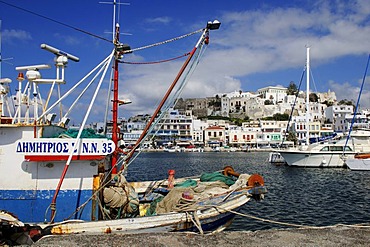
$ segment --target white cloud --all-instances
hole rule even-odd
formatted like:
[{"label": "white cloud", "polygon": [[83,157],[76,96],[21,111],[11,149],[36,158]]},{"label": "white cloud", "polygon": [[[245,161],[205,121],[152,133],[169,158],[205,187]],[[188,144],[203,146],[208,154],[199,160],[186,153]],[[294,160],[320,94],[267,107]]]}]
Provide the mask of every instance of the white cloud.
[{"label": "white cloud", "polygon": [[[307,10],[303,7],[279,8],[266,8],[225,12],[219,18],[222,23],[220,30],[210,32],[210,45],[199,65],[184,91],[182,97],[202,97],[211,96],[217,93],[226,93],[241,89],[247,91],[270,85],[269,82],[274,81],[278,84],[285,83],[274,78],[258,83],[251,81],[249,77],[258,73],[275,72],[283,73],[289,69],[296,69],[300,73],[304,65],[306,58],[305,44],[312,46],[311,56],[315,61],[316,66],[324,65],[328,63],[347,56],[362,56],[370,52],[370,5],[367,0],[356,1],[318,1],[311,3],[311,8]],[[151,113],[162,97],[179,70],[182,62],[177,61],[153,66],[138,66],[124,65],[123,72],[120,79],[120,98],[130,98],[133,103],[123,107],[124,111],[134,114],[143,113]],[[337,99],[358,99],[359,85],[353,85],[345,79],[334,79],[335,71],[322,83],[337,94]],[[169,17],[159,17],[145,20],[146,23],[158,23],[167,24],[173,20]],[[146,61],[150,59],[138,52],[130,55],[130,61]],[[364,89],[362,98],[370,98],[369,91]],[[291,77],[288,81],[296,79]]]},{"label": "white cloud", "polygon": [[149,18],[145,19],[145,22],[148,23],[156,23],[167,24],[171,22],[172,18],[171,18],[167,16],[162,16],[164,17]]},{"label": "white cloud", "polygon": [[359,96],[360,96],[360,101],[359,104],[361,108],[365,109],[370,109],[370,76],[367,76],[366,78],[361,92],[361,88],[363,78],[358,80],[356,85],[351,85],[351,84],[347,82],[343,83],[331,81],[329,83],[329,88],[330,90],[335,92],[338,100],[344,99],[353,101],[355,105],[356,104],[358,100]]},{"label": "white cloud", "polygon": [[5,43],[13,43],[15,44],[20,41],[22,42],[30,40],[32,40],[32,37],[30,33],[23,30],[7,29],[6,29],[2,31],[2,36],[4,44]]},{"label": "white cloud", "polygon": [[78,38],[68,35],[64,35],[60,33],[55,33],[54,35],[55,39],[56,37],[57,39],[62,41],[68,45],[77,45],[81,43],[81,42]]}]

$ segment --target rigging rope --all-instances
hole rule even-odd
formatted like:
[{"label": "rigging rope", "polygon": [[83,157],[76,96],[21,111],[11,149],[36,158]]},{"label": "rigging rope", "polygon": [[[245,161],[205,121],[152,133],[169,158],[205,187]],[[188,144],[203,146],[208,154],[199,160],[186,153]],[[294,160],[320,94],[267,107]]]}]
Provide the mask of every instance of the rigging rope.
[{"label": "rigging rope", "polygon": [[[289,119],[287,125],[286,130],[285,132],[287,136],[289,134],[288,130],[289,132],[289,126],[292,119],[292,118],[294,111],[294,110],[297,100],[299,94],[303,79],[304,75],[306,71],[306,66],[305,66],[302,72],[300,81],[295,97],[294,102],[292,106],[290,116],[289,114]],[[283,145],[284,142],[286,138],[285,139],[285,135],[282,141],[281,145]]]},{"label": "rigging rope", "polygon": [[315,81],[313,74],[312,70],[311,72],[310,70],[310,77],[312,80],[315,91],[313,92],[318,92]]},{"label": "rigging rope", "polygon": [[345,145],[343,151],[342,156],[344,156],[345,150],[345,148],[347,145],[352,131],[354,123],[358,109],[362,92],[363,91],[363,87],[367,76],[368,67],[369,67],[370,58],[370,54],[369,54],[365,70],[362,82],[360,89],[360,90],[357,101],[353,115],[353,116],[350,127],[349,132],[346,139]]},{"label": "rigging rope", "polygon": [[203,28],[198,30],[197,30],[187,34],[180,36],[167,40],[160,42],[159,42],[149,45],[124,51],[123,53],[130,53],[141,50],[157,46],[165,44],[171,42],[181,39],[185,38],[203,31],[204,30]]},{"label": "rigging rope", "polygon": [[89,32],[73,26],[51,18],[37,13],[26,9],[6,2],[0,0],[0,3],[2,3],[12,7],[23,11],[37,16],[48,20],[64,26],[75,30],[83,33],[94,37],[108,42],[111,43],[112,43],[112,41]]},{"label": "rigging rope", "polygon": [[184,54],[183,55],[168,59],[156,61],[148,62],[134,62],[122,61],[118,61],[119,63],[132,64],[136,65],[151,64],[155,64],[167,62],[175,60],[189,55],[191,53],[189,52]]},{"label": "rigging rope", "polygon": [[[204,43],[202,43],[199,48],[194,55],[194,58],[192,63],[190,67],[182,78],[181,82],[178,84],[177,88],[171,95],[163,106],[161,111],[157,118],[150,127],[142,140],[139,144],[139,146],[147,139],[149,135],[153,135],[153,139],[156,134],[157,134],[160,129],[161,128],[157,128],[157,130],[152,134],[154,130],[155,126],[157,126],[169,109],[169,108],[175,104],[189,79],[191,74],[193,73],[197,65],[199,64],[200,58],[204,53],[205,49]],[[141,150],[139,153],[135,155],[133,159],[126,165],[125,170],[130,165],[141,152]]]},{"label": "rigging rope", "polygon": [[[1,0],[0,0],[0,4],[1,3],[34,15],[48,20],[61,25],[77,31],[108,42],[112,44],[112,41],[108,39],[104,38],[100,36],[84,30],[68,24],[37,13],[33,11],[14,5]],[[129,53],[145,49],[164,44],[184,38],[195,34],[203,31],[205,29],[203,28],[193,32],[180,36],[164,41],[149,45],[129,50],[123,52],[125,53]]]}]

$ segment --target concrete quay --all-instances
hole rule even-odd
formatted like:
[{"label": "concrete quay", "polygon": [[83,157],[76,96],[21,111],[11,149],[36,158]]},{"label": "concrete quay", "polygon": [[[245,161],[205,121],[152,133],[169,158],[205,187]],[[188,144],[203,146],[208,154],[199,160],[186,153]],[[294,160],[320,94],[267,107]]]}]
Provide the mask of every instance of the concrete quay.
[{"label": "concrete quay", "polygon": [[183,247],[194,246],[215,246],[220,247],[253,246],[265,247],[280,246],[334,246],[332,247],[348,246],[355,247],[370,246],[370,226],[337,226],[333,227],[326,227],[310,229],[306,228],[264,230],[260,231],[228,231],[207,235],[203,235],[191,233],[156,233],[134,234],[116,234],[94,235],[82,235],[56,236],[47,237],[40,240],[31,246],[48,246],[52,247],[63,246],[111,246],[152,247],[160,246],[164,247],[171,246]]}]

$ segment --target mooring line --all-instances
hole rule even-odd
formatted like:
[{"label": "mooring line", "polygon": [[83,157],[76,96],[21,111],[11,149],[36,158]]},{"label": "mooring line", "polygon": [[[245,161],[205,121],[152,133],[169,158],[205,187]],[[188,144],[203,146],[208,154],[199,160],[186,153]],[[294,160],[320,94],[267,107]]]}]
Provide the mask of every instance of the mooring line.
[{"label": "mooring line", "polygon": [[226,209],[219,206],[213,205],[202,205],[205,206],[212,207],[218,209],[226,211],[240,216],[249,218],[265,222],[267,222],[280,225],[295,227],[309,229],[315,229],[332,228],[340,226],[350,227],[359,228],[370,228],[370,225],[356,224],[352,225],[342,224],[338,224],[326,226],[310,226],[298,224],[290,223],[261,218],[262,217],[253,216],[248,214],[240,213],[236,211]]}]

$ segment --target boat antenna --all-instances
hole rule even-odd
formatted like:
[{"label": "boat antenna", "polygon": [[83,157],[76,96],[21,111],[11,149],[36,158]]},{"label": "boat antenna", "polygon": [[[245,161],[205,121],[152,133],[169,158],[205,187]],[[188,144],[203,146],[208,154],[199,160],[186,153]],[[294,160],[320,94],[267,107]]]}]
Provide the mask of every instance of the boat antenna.
[{"label": "boat antenna", "polygon": [[113,20],[112,31],[112,40],[116,39],[115,38],[116,32],[115,34],[116,28],[116,23],[119,23],[119,19],[120,9],[119,7],[117,15],[116,13],[116,6],[120,7],[120,5],[130,5],[130,3],[124,3],[118,2],[115,0],[112,1],[114,2],[100,2],[98,3],[105,4],[113,4],[114,6],[113,11],[113,15],[112,22]]}]

